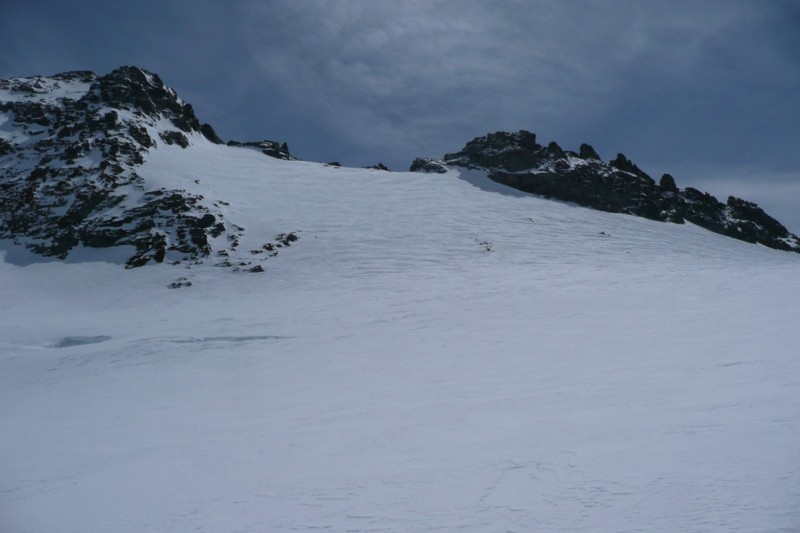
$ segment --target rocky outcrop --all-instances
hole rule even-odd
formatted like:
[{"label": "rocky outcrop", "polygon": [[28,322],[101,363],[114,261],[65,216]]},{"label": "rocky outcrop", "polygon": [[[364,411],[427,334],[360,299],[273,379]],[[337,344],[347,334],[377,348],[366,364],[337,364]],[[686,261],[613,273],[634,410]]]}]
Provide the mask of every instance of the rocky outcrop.
[{"label": "rocky outcrop", "polygon": [[390,171],[390,170],[387,166],[380,162],[375,165],[372,165],[365,167],[366,169],[377,170],[386,171]]},{"label": "rocky outcrop", "polygon": [[105,76],[97,77],[84,99],[88,105],[95,104],[114,109],[131,111],[137,116],[159,117],[170,122],[181,131],[187,133],[200,131],[200,125],[191,105],[180,100],[174,90],[164,85],[158,75],[136,67],[128,66],[117,69]]},{"label": "rocky outcrop", "polygon": [[212,205],[205,205],[203,196],[178,189],[150,188],[136,172],[147,152],[160,146],[188,147],[191,138],[214,137],[213,128],[201,126],[191,106],[183,101],[154,74],[135,67],[122,67],[102,77],[86,71],[69,72],[49,77],[18,78],[0,81],[0,122],[7,122],[7,134],[0,148],[0,238],[10,239],[40,255],[66,258],[77,247],[102,248],[128,246],[134,250],[127,262],[128,268],[167,261],[195,261],[210,254],[212,240],[229,232],[222,213]]},{"label": "rocky outcrop", "polygon": [[252,142],[241,142],[232,140],[227,143],[228,146],[249,148],[258,150],[264,154],[277,159],[288,160],[297,160],[290,153],[288,145],[286,142],[280,143],[273,141],[267,140]]},{"label": "rocky outcrop", "polygon": [[520,131],[516,133],[499,132],[491,133],[484,137],[476,138],[469,142],[462,151],[444,156],[444,163],[452,165],[467,166],[493,169],[501,168],[509,172],[515,172],[529,169],[533,167],[535,162],[535,151],[540,147],[536,142],[535,134],[525,131]]},{"label": "rocky outcrop", "polygon": [[412,163],[409,170],[410,172],[414,172],[437,173],[442,174],[447,172],[447,167],[442,161],[426,158],[417,158]]},{"label": "rocky outcrop", "polygon": [[200,132],[210,141],[215,144],[223,145],[225,143],[210,124],[205,123],[200,125]]},{"label": "rocky outcrop", "polygon": [[[578,153],[564,150],[552,141],[546,146],[539,145],[533,132],[520,131],[516,133],[498,132],[471,140],[462,151],[445,155],[442,163],[442,172],[446,165],[484,169],[491,179],[519,190],[569,202],[604,211],[630,214],[664,222],[681,223],[688,221],[711,231],[742,240],[782,250],[800,252],[800,239],[755,204],[732,197],[724,204],[712,196],[692,188],[679,189],[673,177],[668,174],[663,175],[658,183],[623,154],[619,154],[606,165],[591,146],[582,143]],[[428,160],[415,160],[411,171],[422,171]]]}]

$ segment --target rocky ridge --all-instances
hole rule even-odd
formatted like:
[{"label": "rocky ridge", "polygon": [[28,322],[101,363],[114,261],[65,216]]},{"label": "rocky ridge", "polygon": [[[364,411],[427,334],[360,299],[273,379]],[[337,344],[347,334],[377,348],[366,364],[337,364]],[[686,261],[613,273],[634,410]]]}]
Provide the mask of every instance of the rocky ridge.
[{"label": "rocky ridge", "polygon": [[[39,255],[66,258],[80,248],[105,248],[127,246],[132,250],[125,264],[130,268],[160,262],[188,263],[201,261],[212,253],[212,242],[219,255],[230,256],[245,229],[226,221],[219,205],[187,190],[150,187],[136,172],[149,151],[168,144],[187,148],[191,142],[204,138],[218,144],[224,143],[209,124],[200,124],[190,104],[184,102],[157,75],[136,67],[122,67],[102,77],[87,71],[68,72],[49,77],[14,78],[0,82],[0,238],[9,239]],[[257,147],[267,154],[269,141],[237,144]],[[275,157],[290,158],[285,143],[277,148]],[[237,263],[234,268],[252,269],[251,260]]]},{"label": "rocky ridge", "polygon": [[417,159],[411,164],[411,171],[444,173],[448,166],[485,170],[492,180],[519,190],[604,211],[629,214],[663,222],[682,223],[687,221],[722,235],[782,250],[800,252],[800,239],[755,204],[732,196],[724,204],[711,195],[690,187],[679,189],[672,175],[664,174],[657,182],[621,153],[608,163],[603,162],[594,149],[588,144],[582,144],[577,152],[562,149],[557,143],[551,142],[546,146],[537,143],[535,134],[523,130],[515,133],[497,132],[471,140],[461,151],[444,155],[443,160]]},{"label": "rocky ridge", "polygon": [[228,146],[249,148],[257,150],[264,154],[274,158],[285,160],[296,160],[298,159],[291,155],[287,142],[279,143],[275,141],[266,140],[253,142],[242,142],[231,140],[227,142]]},{"label": "rocky ridge", "polygon": [[[200,141],[226,145],[210,125],[200,123],[192,108],[155,74],[136,67],[122,67],[102,77],[87,71],[0,80],[0,239],[10,240],[40,255],[64,259],[84,248],[128,247],[127,268],[165,262],[189,265],[214,256],[217,265],[255,272],[263,271],[259,263],[295,241],[297,233],[283,233],[243,257],[236,251],[245,229],[227,220],[223,211],[227,203],[221,199],[212,200],[183,189],[150,186],[137,172],[149,152],[160,147],[185,148]],[[658,183],[622,154],[605,164],[592,147],[583,143],[577,152],[562,149],[554,142],[541,146],[532,132],[520,131],[515,133],[497,132],[470,141],[461,151],[445,155],[442,160],[416,159],[411,171],[446,173],[449,166],[482,169],[497,182],[525,191],[605,211],[631,214],[665,222],[689,222],[727,236],[783,250],[800,251],[800,240],[755,204],[732,196],[725,202],[692,188],[679,189],[671,175],[663,175]],[[287,144],[267,140],[255,142],[228,141],[227,146],[253,149],[274,158],[294,161]],[[388,171],[380,162],[367,168]]]}]

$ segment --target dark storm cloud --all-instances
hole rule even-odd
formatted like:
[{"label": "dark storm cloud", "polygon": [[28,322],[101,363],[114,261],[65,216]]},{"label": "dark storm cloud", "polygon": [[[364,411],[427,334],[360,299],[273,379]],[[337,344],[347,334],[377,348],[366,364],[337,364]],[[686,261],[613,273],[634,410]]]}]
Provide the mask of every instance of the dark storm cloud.
[{"label": "dark storm cloud", "polygon": [[718,3],[548,2],[318,2],[249,3],[254,22],[247,38],[261,77],[306,120],[331,133],[343,151],[357,161],[375,153],[397,166],[416,155],[436,155],[459,148],[467,139],[491,130],[527,128],[574,149],[580,142],[592,142],[606,158],[622,150],[655,173],[671,171],[683,182],[710,178],[707,169],[758,165],[780,177],[788,176],[783,167],[800,161],[788,149],[797,144],[799,111],[796,97],[800,45],[778,4],[727,2],[722,10]]},{"label": "dark storm cloud", "polygon": [[[784,191],[795,191],[800,161],[800,101],[800,12],[793,2],[724,1],[538,1],[406,0],[401,2],[370,0],[283,0],[235,2],[40,2],[35,4],[10,1],[0,11],[9,28],[0,38],[4,50],[14,51],[0,57],[0,77],[81,68],[105,72],[121,64],[137,64],[157,72],[227,138],[287,140],[300,157],[359,165],[381,161],[394,168],[406,168],[413,156],[439,156],[488,131],[526,129],[536,132],[542,141],[557,140],[565,149],[591,142],[606,159],[622,151],[651,173],[673,172],[680,185],[731,183],[735,194],[756,184],[781,183]],[[776,214],[800,232],[800,220],[784,206]]]}]

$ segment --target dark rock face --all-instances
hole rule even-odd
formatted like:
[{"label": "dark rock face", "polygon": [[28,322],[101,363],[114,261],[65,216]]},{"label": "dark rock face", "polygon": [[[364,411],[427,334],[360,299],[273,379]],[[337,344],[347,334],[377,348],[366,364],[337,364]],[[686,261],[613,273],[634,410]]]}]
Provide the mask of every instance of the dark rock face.
[{"label": "dark rock face", "polygon": [[388,167],[382,163],[380,162],[375,165],[373,165],[365,167],[365,168],[369,169],[385,171],[390,171]]},{"label": "dark rock face", "polygon": [[673,177],[669,174],[664,174],[659,182],[659,186],[662,191],[667,192],[678,193],[679,190]]},{"label": "dark rock face", "polygon": [[650,176],[639,169],[633,162],[626,158],[623,154],[619,153],[616,158],[609,163],[611,167],[613,167],[623,172],[626,172],[630,174],[651,180]]},{"label": "dark rock face", "polygon": [[185,135],[178,131],[169,131],[160,133],[160,137],[166,144],[171,145],[176,144],[184,148],[188,148],[189,142]]},{"label": "dark rock face", "polygon": [[510,172],[515,172],[532,168],[534,161],[534,150],[538,147],[535,134],[522,130],[516,133],[499,132],[491,133],[484,137],[474,139],[468,143],[463,150],[457,153],[445,155],[444,160],[448,164],[487,168],[502,168]]},{"label": "dark rock face", "polygon": [[264,154],[274,158],[285,160],[298,160],[290,154],[287,143],[280,143],[268,140],[253,142],[241,142],[232,140],[227,143],[228,146],[251,148],[258,150]]},{"label": "dark rock face", "polygon": [[[671,175],[665,174],[658,183],[621,153],[608,164],[603,163],[592,147],[586,144],[581,145],[579,153],[563,150],[553,141],[546,148],[536,143],[534,134],[521,131],[516,133],[497,132],[470,141],[462,151],[445,155],[443,164],[485,169],[492,180],[520,190],[604,211],[630,214],[654,220],[677,223],[690,222],[720,234],[782,250],[800,252],[800,239],[753,203],[731,197],[725,205],[712,196],[692,188],[679,189]],[[422,169],[431,160],[415,160],[411,171]]]},{"label": "dark rock face", "polygon": [[593,147],[585,143],[582,143],[579,148],[579,157],[582,159],[592,159],[600,161],[601,159]]},{"label": "dark rock face", "polygon": [[182,131],[187,133],[200,130],[200,124],[194,113],[192,106],[181,101],[172,89],[164,85],[158,75],[146,71],[137,67],[127,66],[115,70],[106,76],[98,77],[86,97],[87,103],[104,104],[109,107],[132,111],[151,116],[158,114],[170,121]]},{"label": "dark rock face", "polygon": [[437,173],[442,174],[447,172],[446,166],[442,161],[426,158],[417,158],[412,163],[409,170],[410,172],[414,172]]},{"label": "dark rock face", "polygon": [[[131,246],[136,250],[127,263],[128,268],[166,261],[194,261],[210,254],[210,240],[229,232],[221,212],[203,204],[203,197],[183,190],[150,189],[136,171],[148,151],[162,145],[188,146],[190,136],[201,132],[201,127],[190,105],[185,103],[154,74],[135,67],[122,67],[105,76],[83,71],[70,72],[48,77],[19,78],[0,81],[0,112],[6,116],[12,128],[12,135],[0,144],[0,238],[11,239],[40,255],[66,258],[76,246],[96,248]],[[214,131],[209,126],[203,134],[208,137]]]},{"label": "dark rock face", "polygon": [[217,134],[213,127],[209,123],[205,123],[200,126],[200,132],[210,141],[216,144],[222,145],[226,143],[217,135]]},{"label": "dark rock face", "polygon": [[793,248],[792,241],[797,242],[797,238],[790,234],[786,228],[776,220],[768,215],[754,203],[730,196],[727,200],[726,211],[728,218],[739,221],[737,225],[723,225],[724,234],[750,242],[763,244],[772,248],[789,249]]}]

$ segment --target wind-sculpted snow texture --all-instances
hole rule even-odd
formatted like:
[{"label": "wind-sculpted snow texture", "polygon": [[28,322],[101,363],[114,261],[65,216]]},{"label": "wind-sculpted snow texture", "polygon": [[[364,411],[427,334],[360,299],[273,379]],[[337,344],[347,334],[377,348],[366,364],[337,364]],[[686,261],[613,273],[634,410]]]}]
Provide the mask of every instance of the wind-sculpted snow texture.
[{"label": "wind-sculpted snow texture", "polygon": [[153,149],[137,172],[144,179],[230,200],[224,215],[248,228],[238,249],[248,255],[262,243],[257,236],[299,230],[300,242],[264,265],[265,275],[235,275],[208,262],[184,270],[162,265],[129,270],[99,262],[0,265],[0,530],[15,532],[208,532],[609,531],[797,531],[800,520],[800,357],[800,256],[731,239],[689,224],[669,224],[547,200],[492,182],[483,171],[452,167],[442,174],[390,172],[273,159],[254,150],[207,143]]},{"label": "wind-sculpted snow texture", "polygon": [[[127,67],[102,78],[89,73],[11,80],[0,85],[3,176],[0,261],[0,532],[151,532],[664,531],[797,531],[800,524],[800,328],[800,256],[725,237],[693,224],[663,224],[702,215],[742,228],[760,212],[747,203],[714,204],[665,180],[657,187],[623,157],[605,166],[588,146],[577,155],[537,145],[532,134],[496,134],[442,161],[416,160],[417,173],[351,168],[292,160],[284,145],[257,143],[228,146],[151,73]],[[602,211],[549,200],[498,182],[553,174],[558,176],[603,175],[621,188]],[[107,261],[68,261],[93,245],[104,251],[130,248],[127,270]],[[11,240],[66,261],[17,263]]]},{"label": "wind-sculpted snow texture", "polygon": [[[688,221],[720,234],[777,249],[800,252],[800,239],[753,203],[730,196],[725,205],[712,196],[692,188],[679,189],[671,175],[665,173],[658,184],[636,165],[621,154],[606,165],[591,146],[582,144],[578,153],[562,150],[554,141],[545,146],[537,144],[535,135],[524,130],[514,133],[498,132],[470,141],[462,151],[444,156],[443,164],[487,170],[493,180],[520,190],[605,211],[630,214],[661,221],[677,223]],[[420,162],[415,161],[411,171],[420,168]]]}]

